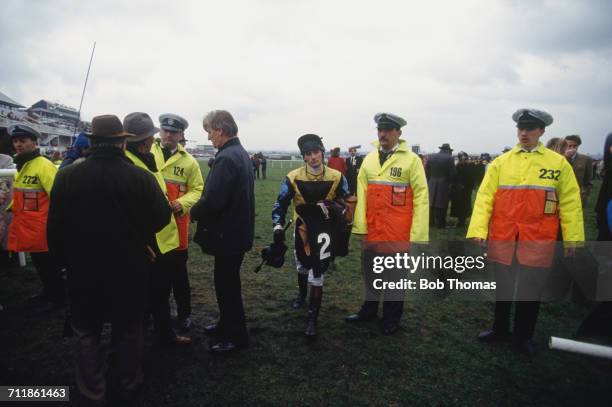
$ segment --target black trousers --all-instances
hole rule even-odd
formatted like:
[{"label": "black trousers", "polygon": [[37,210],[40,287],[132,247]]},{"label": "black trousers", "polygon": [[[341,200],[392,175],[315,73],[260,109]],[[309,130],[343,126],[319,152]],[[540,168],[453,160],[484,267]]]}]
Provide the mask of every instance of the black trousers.
[{"label": "black trousers", "polygon": [[[513,334],[518,341],[523,341],[532,339],[534,333],[540,306],[540,301],[524,301],[515,303],[514,331]],[[508,301],[497,301],[495,304],[493,331],[500,333],[509,333],[509,325],[512,302]]]},{"label": "black trousers", "polygon": [[[383,301],[383,316],[382,318],[384,326],[399,324],[403,312],[404,302],[402,301]],[[379,301],[364,301],[359,313],[361,316],[367,318],[376,315],[378,310]]]},{"label": "black trousers", "polygon": [[231,255],[216,255],[214,259],[214,281],[219,312],[218,330],[220,339],[227,340],[244,344],[248,342],[248,334],[246,326],[246,321],[241,291],[240,268],[244,257],[244,253]]},{"label": "black trousers", "polygon": [[435,226],[439,228],[446,228],[446,218],[448,207],[440,208],[430,207],[430,226]]},{"label": "black trousers", "polygon": [[177,310],[177,316],[179,320],[189,317],[192,311],[191,306],[191,298],[190,285],[187,267],[188,254],[188,250],[174,250],[166,254],[168,257],[169,271],[171,275],[171,287],[176,304]]},{"label": "black trousers", "polygon": [[56,263],[50,255],[49,252],[32,252],[30,255],[33,263],[38,273],[43,285],[42,295],[45,299],[54,303],[63,304],[66,298],[66,293],[61,273],[61,268]]},{"label": "black trousers", "polygon": [[497,283],[493,330],[499,333],[509,333],[511,309],[513,303],[515,304],[514,327],[513,332],[514,338],[518,341],[531,340],[534,334],[540,307],[540,299],[548,278],[550,268],[531,267],[517,264],[515,256],[513,263],[509,266],[495,263],[491,264],[495,272],[495,278]]},{"label": "black trousers", "polygon": [[359,312],[359,315],[365,318],[372,317],[377,314],[380,300],[383,299],[383,313],[382,318],[383,326],[387,326],[399,324],[403,311],[405,295],[405,291],[401,290],[380,290],[374,289],[373,279],[381,278],[385,281],[393,281],[397,280],[397,276],[401,276],[396,269],[391,269],[382,274],[376,274],[372,273],[373,256],[382,255],[386,253],[373,250],[364,250],[362,262],[363,262],[362,268],[364,273],[365,299]]},{"label": "black trousers", "polygon": [[158,256],[152,266],[151,285],[151,289],[149,295],[149,307],[153,317],[155,333],[158,341],[163,343],[171,340],[177,336],[171,325],[169,300],[172,284],[172,276],[171,267],[176,261],[173,251]]}]

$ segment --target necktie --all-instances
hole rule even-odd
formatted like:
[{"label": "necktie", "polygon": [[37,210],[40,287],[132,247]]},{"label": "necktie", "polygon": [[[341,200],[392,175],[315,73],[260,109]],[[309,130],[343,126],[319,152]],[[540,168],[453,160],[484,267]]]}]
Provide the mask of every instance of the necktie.
[{"label": "necktie", "polygon": [[387,159],[392,153],[392,151],[390,152],[384,152],[379,150],[379,158],[380,166],[382,167],[384,163]]},{"label": "necktie", "polygon": [[164,161],[166,161],[173,155],[171,151],[170,150],[166,148],[162,148],[163,155],[164,157]]}]

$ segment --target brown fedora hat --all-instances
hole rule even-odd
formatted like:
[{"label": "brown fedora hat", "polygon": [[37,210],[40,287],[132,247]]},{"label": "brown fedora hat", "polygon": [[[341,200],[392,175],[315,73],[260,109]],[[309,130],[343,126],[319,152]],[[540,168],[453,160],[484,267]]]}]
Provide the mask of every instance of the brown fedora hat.
[{"label": "brown fedora hat", "polygon": [[122,124],[119,118],[114,115],[101,115],[93,118],[92,121],[92,131],[87,136],[91,138],[102,138],[115,139],[133,137],[133,134],[125,132]]}]

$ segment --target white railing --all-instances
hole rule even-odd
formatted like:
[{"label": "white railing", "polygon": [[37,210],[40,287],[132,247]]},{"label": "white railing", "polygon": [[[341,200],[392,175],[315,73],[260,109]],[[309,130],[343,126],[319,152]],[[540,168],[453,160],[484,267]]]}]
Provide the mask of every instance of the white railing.
[{"label": "white railing", "polygon": [[267,169],[294,169],[304,165],[304,161],[300,160],[275,160],[267,159]]},{"label": "white railing", "polygon": [[[15,174],[17,170],[15,169],[0,169],[0,177],[11,177]],[[26,266],[26,262],[25,253],[21,252],[18,253],[19,264],[22,268]]]},{"label": "white railing", "polygon": [[13,176],[16,172],[16,169],[0,169],[0,177],[9,177]]}]

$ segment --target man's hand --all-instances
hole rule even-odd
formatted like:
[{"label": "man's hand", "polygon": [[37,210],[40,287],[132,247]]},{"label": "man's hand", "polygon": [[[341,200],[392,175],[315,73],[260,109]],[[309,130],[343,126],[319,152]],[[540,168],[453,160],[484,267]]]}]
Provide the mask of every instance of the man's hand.
[{"label": "man's hand", "polygon": [[179,201],[175,200],[175,201],[170,202],[171,210],[172,208],[173,213],[178,214],[182,212],[183,210],[182,206]]},{"label": "man's hand", "polygon": [[273,239],[274,243],[279,244],[284,243],[285,241],[285,233],[282,227],[278,228],[275,228],[273,234]]}]

